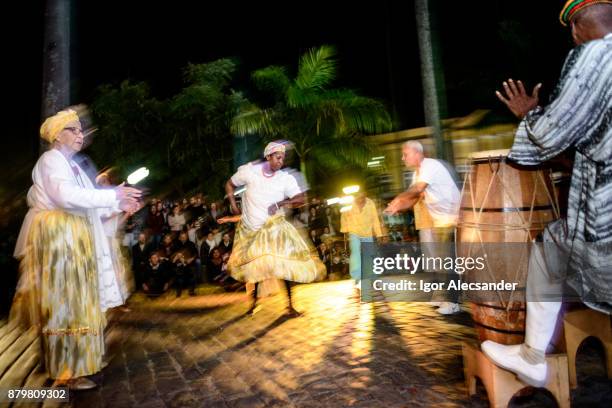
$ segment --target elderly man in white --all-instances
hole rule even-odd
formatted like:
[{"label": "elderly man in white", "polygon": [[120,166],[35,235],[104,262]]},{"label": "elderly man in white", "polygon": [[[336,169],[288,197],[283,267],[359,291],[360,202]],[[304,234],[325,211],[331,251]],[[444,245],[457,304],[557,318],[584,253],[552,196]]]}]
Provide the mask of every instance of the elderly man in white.
[{"label": "elderly man in white", "polygon": [[[450,255],[450,243],[454,241],[454,231],[458,218],[460,202],[460,193],[449,170],[441,161],[425,157],[421,143],[417,141],[409,141],[403,144],[402,159],[407,167],[415,169],[413,181],[408,190],[398,195],[385,209],[385,213],[393,215],[401,211],[413,208],[418,202],[422,200],[433,222],[433,227],[419,229],[419,238],[423,252],[429,257],[444,257]],[[449,291],[447,301],[431,303],[439,307],[438,313],[446,315],[460,312],[460,307],[457,301],[458,294]]]}]

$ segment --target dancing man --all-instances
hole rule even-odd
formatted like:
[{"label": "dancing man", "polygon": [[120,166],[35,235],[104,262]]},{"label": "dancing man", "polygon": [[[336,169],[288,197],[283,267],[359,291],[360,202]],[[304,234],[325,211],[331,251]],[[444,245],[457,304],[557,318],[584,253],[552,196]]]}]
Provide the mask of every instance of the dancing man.
[{"label": "dancing man", "polygon": [[550,159],[571,148],[576,149],[569,197],[567,218],[550,223],[542,234],[544,245],[535,247],[530,254],[527,285],[527,311],[525,344],[511,346],[485,341],[481,346],[484,353],[496,364],[515,373],[528,384],[543,387],[547,378],[545,352],[553,336],[562,299],[561,286],[566,283],[573,287],[586,305],[609,314],[612,309],[612,170],[612,0],[569,0],[560,15],[562,25],[570,25],[573,39],[577,46],[567,57],[560,80],[548,106],[538,107],[538,84],[529,96],[522,83],[511,79],[503,83],[505,95],[497,91],[497,96],[521,120],[509,158],[523,165],[536,165]]},{"label": "dancing man", "polygon": [[234,195],[237,186],[246,186],[242,201],[242,214],[236,229],[232,253],[228,263],[228,268],[232,277],[240,281],[254,283],[254,289],[251,293],[252,303],[248,313],[253,315],[256,305],[258,283],[268,279],[284,279],[288,297],[287,315],[293,317],[301,315],[293,307],[290,282],[306,283],[321,279],[325,276],[325,267],[319,260],[315,250],[308,245],[292,224],[286,221],[283,206],[299,206],[305,202],[305,189],[301,187],[295,176],[282,169],[285,157],[286,142],[269,142],[264,151],[265,162],[243,164],[227,182],[225,186],[232,213],[236,215],[240,214]]},{"label": "dancing man", "polygon": [[[459,214],[460,200],[460,193],[450,171],[442,161],[425,157],[422,144],[417,141],[406,141],[402,147],[402,159],[406,167],[415,169],[412,183],[408,190],[400,194],[391,201],[385,210],[386,214],[393,215],[423,203],[420,212],[415,210],[416,223],[419,230],[419,240],[423,253],[429,258],[436,258],[443,259],[448,256],[454,256],[454,252],[451,244],[454,240],[455,229]],[[437,312],[443,315],[455,314],[461,311],[458,301],[459,294],[455,291],[447,291],[438,295],[444,297],[444,301],[433,301],[431,305],[438,306]],[[451,276],[443,271],[437,271],[447,275],[448,280]],[[427,221],[420,220],[427,217]]]}]

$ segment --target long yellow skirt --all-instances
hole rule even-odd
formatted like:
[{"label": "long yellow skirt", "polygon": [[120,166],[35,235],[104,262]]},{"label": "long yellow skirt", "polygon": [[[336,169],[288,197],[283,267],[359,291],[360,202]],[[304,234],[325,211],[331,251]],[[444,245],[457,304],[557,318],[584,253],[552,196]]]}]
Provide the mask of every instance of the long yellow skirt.
[{"label": "long yellow skirt", "polygon": [[121,249],[120,243],[119,239],[113,237],[109,239],[109,246],[111,251],[114,268],[122,297],[126,303],[127,300],[134,291],[135,287],[135,283],[133,273],[131,267],[128,262]]},{"label": "long yellow skirt", "polygon": [[16,319],[25,325],[37,325],[41,331],[45,366],[51,379],[69,379],[93,374],[100,371],[104,349],[103,331],[106,323],[104,315],[100,309],[95,249],[91,231],[85,218],[58,211],[44,211],[35,216],[28,236],[26,253],[20,264],[20,277],[11,312],[11,318]]},{"label": "long yellow skirt", "polygon": [[263,227],[256,231],[250,230],[241,222],[237,225],[232,253],[228,262],[228,268],[232,277],[237,280],[245,282],[259,282],[269,279],[280,279],[303,283],[311,282],[324,279],[326,271],[325,266],[320,260],[314,247],[304,240],[295,227],[285,220],[284,216],[279,214],[269,218]]}]

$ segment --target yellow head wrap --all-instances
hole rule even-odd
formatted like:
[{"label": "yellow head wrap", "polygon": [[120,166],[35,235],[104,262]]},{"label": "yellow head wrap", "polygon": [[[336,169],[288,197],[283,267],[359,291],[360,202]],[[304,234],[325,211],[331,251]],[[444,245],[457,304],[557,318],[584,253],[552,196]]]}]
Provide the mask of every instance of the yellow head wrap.
[{"label": "yellow head wrap", "polygon": [[79,121],[79,117],[75,111],[70,109],[69,109],[58,112],[56,115],[50,117],[45,120],[40,129],[40,136],[45,140],[51,144],[57,137],[60,132],[64,129],[66,125],[72,122]]}]

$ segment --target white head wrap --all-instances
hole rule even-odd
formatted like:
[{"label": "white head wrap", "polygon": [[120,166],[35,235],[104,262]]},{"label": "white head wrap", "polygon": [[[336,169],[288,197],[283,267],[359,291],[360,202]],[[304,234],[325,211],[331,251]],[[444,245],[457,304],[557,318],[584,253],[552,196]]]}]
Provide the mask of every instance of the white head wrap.
[{"label": "white head wrap", "polygon": [[274,141],[269,143],[268,144],[264,150],[264,157],[266,157],[271,154],[278,152],[280,152],[285,153],[286,149],[285,144],[285,142],[279,141]]}]

